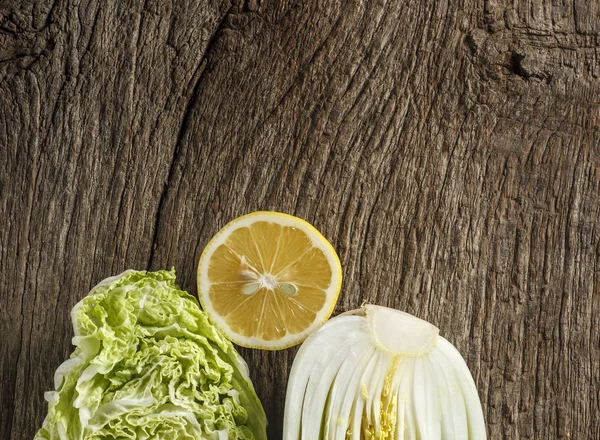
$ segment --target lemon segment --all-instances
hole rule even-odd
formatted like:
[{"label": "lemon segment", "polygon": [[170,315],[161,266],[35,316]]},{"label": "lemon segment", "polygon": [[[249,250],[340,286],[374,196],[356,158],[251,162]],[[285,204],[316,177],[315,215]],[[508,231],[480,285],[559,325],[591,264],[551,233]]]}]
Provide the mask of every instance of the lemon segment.
[{"label": "lemon segment", "polygon": [[231,340],[241,346],[274,350],[286,348],[300,343],[314,330],[326,321],[333,311],[341,288],[342,275],[339,257],[329,242],[309,223],[297,217],[277,212],[260,211],[245,215],[230,222],[213,237],[202,253],[198,268],[199,301],[216,326]]}]

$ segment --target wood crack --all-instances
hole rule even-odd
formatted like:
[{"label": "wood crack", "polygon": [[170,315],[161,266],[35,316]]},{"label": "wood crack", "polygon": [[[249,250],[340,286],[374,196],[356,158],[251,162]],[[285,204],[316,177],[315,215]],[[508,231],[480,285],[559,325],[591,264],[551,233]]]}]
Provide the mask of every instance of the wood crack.
[{"label": "wood crack", "polygon": [[207,44],[202,57],[195,72],[201,70],[193,87],[191,95],[187,103],[182,116],[182,120],[173,151],[166,180],[162,189],[154,221],[152,238],[150,252],[147,265],[147,270],[150,270],[154,261],[160,223],[164,208],[165,203],[172,183],[176,165],[179,161],[184,137],[188,133],[190,124],[192,120],[192,114],[198,103],[200,86],[204,75],[210,54],[229,15],[234,7],[230,5],[228,9],[223,15],[214,32]]}]

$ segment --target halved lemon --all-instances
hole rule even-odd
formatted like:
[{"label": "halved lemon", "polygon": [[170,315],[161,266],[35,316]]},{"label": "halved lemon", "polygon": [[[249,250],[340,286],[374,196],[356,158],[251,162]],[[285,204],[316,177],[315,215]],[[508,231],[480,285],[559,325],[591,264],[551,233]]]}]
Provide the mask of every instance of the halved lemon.
[{"label": "halved lemon", "polygon": [[241,346],[273,350],[283,349],[300,343],[314,330],[324,323],[333,311],[341,288],[342,274],[339,258],[331,244],[309,223],[299,218],[282,213],[259,211],[242,216],[231,221],[212,238],[201,255],[197,273],[200,302],[216,326],[232,341]]}]

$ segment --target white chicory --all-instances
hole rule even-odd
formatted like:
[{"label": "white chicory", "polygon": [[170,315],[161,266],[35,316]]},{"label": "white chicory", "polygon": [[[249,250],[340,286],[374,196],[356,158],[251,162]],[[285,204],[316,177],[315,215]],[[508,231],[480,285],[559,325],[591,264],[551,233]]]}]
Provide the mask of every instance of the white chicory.
[{"label": "white chicory", "polygon": [[482,409],[474,382],[465,362],[455,347],[442,337],[436,327],[411,315],[384,307],[368,305],[361,309],[343,314],[329,321],[307,339],[301,347],[293,364],[287,390],[283,439],[288,440],[385,440],[417,440],[485,440],[486,434]]}]

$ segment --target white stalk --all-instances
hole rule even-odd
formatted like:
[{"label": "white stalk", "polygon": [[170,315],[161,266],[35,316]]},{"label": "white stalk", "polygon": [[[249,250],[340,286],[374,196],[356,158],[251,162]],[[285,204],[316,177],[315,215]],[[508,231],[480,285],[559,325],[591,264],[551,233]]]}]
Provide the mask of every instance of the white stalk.
[{"label": "white stalk", "polygon": [[456,349],[439,334],[439,330],[433,325],[406,313],[383,307],[368,305],[360,309],[343,314],[329,321],[305,341],[298,352],[291,371],[286,399],[283,440],[417,440],[485,440],[486,434],[482,410],[474,382],[466,364]]}]

